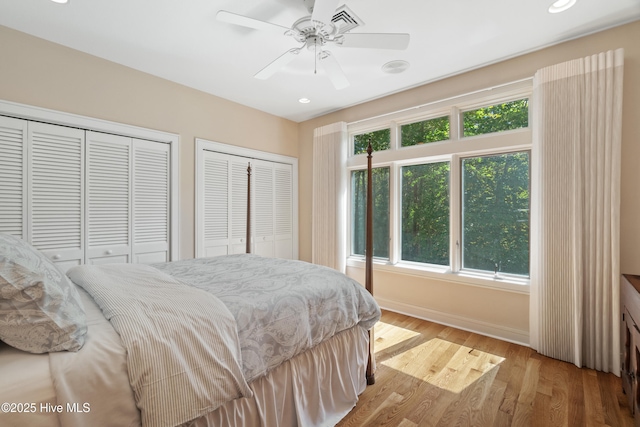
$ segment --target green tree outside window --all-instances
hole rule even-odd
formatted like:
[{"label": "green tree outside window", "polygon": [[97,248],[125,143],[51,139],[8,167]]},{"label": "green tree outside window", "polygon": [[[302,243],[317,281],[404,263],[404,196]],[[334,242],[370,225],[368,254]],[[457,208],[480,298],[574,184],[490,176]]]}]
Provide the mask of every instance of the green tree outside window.
[{"label": "green tree outside window", "polygon": [[467,158],[462,161],[463,187],[463,264],[464,268],[529,276],[529,211],[530,199],[529,176],[529,152],[519,152],[508,154]]},{"label": "green tree outside window", "polygon": [[[373,200],[373,256],[383,258],[389,258],[389,228],[390,222],[389,192],[390,188],[389,181],[390,167],[372,168]],[[359,255],[365,255],[366,206],[367,170],[352,171],[351,179],[352,185],[352,228],[353,234],[352,253]]]},{"label": "green tree outside window", "polygon": [[449,233],[449,184],[450,166],[449,162],[437,162],[439,163],[421,164],[402,167],[402,260],[449,266],[449,246],[450,242]]},{"label": "green tree outside window", "polygon": [[528,127],[528,98],[519,100],[485,107],[463,113],[463,133],[465,137],[522,128]]},{"label": "green tree outside window", "polygon": [[365,153],[369,142],[371,140],[372,147],[374,152],[387,150],[390,149],[390,129],[384,129],[376,131],[370,132],[354,136],[354,155]]},{"label": "green tree outside window", "polygon": [[440,141],[447,140],[450,138],[450,127],[449,116],[445,116],[436,118],[408,124],[401,126],[401,147],[411,146]]}]

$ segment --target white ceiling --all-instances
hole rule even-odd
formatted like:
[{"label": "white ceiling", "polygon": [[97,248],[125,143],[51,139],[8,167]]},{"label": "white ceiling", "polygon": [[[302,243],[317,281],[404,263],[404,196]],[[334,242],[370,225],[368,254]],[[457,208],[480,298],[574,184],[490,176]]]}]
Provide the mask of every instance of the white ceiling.
[{"label": "white ceiling", "polygon": [[[288,27],[300,18],[309,14],[302,0],[71,0],[65,6],[46,0],[0,0],[0,24],[27,33],[279,116],[298,122],[349,106],[593,32],[640,18],[640,0],[578,0],[574,7],[559,15],[546,12],[553,0],[394,0],[343,0],[339,5],[346,4],[365,24],[350,32],[382,33],[386,32],[409,33],[411,37],[408,49],[401,51],[330,47],[352,85],[337,91],[321,69],[314,74],[313,54],[302,55],[266,81],[255,79],[253,75],[287,50],[301,45],[290,37],[236,26],[216,20],[216,12],[224,10]],[[393,60],[409,61],[411,67],[402,74],[387,74],[381,71],[381,65]],[[310,98],[310,104],[299,104],[298,98]]]}]

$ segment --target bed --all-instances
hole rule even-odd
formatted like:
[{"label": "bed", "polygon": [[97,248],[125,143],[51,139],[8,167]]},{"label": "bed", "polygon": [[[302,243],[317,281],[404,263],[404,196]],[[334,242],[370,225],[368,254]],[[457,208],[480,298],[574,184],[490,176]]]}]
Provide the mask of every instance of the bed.
[{"label": "bed", "polygon": [[248,254],[189,260],[150,265],[118,264],[76,267],[64,275],[43,255],[23,241],[8,235],[0,235],[0,340],[0,425],[5,426],[247,426],[327,426],[334,425],[352,409],[366,385],[374,382],[374,363],[371,350],[372,330],[381,313],[371,294],[371,259],[367,256],[367,288],[335,270],[298,261],[265,258]]}]

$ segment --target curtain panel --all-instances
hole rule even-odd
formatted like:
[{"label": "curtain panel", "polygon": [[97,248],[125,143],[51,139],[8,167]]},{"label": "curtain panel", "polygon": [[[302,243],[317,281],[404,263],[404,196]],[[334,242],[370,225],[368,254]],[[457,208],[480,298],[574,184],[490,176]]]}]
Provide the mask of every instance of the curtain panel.
[{"label": "curtain panel", "polygon": [[619,296],[620,275],[619,258],[620,233],[619,228],[623,49],[618,49],[544,68],[538,71],[534,78],[533,109],[532,196],[532,257],[530,327],[531,346],[542,354],[586,367],[620,375]]},{"label": "curtain panel", "polygon": [[341,272],[345,272],[346,266],[346,217],[347,207],[346,203],[347,185],[347,125],[344,121],[314,129],[313,154],[313,186],[312,209],[312,262],[333,268]]}]

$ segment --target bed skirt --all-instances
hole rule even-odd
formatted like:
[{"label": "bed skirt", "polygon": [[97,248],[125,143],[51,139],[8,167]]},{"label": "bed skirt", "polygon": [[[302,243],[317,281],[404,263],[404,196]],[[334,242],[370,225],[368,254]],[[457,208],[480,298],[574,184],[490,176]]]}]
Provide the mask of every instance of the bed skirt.
[{"label": "bed skirt", "polygon": [[286,362],[250,384],[255,396],[251,398],[242,398],[228,402],[213,412],[188,424],[189,427],[246,427],[271,426],[290,427],[333,426],[353,408],[366,386],[365,374],[368,354],[368,332],[359,325],[338,334],[330,339]]}]

